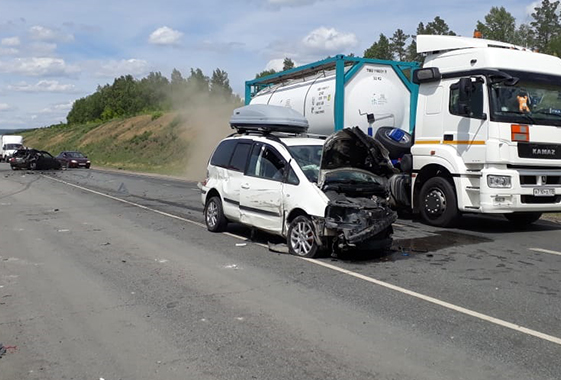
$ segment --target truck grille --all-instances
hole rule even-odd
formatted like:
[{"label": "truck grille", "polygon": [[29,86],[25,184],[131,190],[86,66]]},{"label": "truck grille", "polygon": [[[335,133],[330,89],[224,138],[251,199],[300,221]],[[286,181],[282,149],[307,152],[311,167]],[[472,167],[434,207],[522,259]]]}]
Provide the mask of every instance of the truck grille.
[{"label": "truck grille", "polygon": [[525,204],[556,204],[561,202],[561,196],[559,195],[554,196],[550,197],[538,197],[530,195],[522,195],[521,198],[521,202]]},{"label": "truck grille", "polygon": [[542,180],[542,184],[545,185],[561,185],[561,176],[554,176],[546,175],[548,176],[524,175],[520,175],[520,184],[523,185],[537,185],[538,183],[538,178],[543,177],[545,177],[545,183],[543,183],[543,178]]}]

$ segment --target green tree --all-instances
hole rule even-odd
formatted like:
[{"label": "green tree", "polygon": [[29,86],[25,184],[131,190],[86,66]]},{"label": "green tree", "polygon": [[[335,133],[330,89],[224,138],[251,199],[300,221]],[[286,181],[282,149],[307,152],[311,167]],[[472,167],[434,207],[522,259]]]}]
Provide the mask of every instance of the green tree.
[{"label": "green tree", "polygon": [[365,50],[364,55],[365,58],[373,58],[385,60],[391,60],[393,57],[392,50],[388,38],[382,33],[380,36],[378,41],[374,43],[371,47]]},{"label": "green tree", "polygon": [[263,77],[277,73],[276,70],[272,69],[268,70],[265,70],[261,72],[256,74],[255,79],[261,78]]},{"label": "green tree", "polygon": [[285,58],[283,62],[283,71],[285,71],[291,69],[295,67],[295,63],[289,58]]},{"label": "green tree", "polygon": [[449,35],[454,36],[456,35],[449,27],[445,21],[438,16],[436,16],[433,21],[429,22],[424,29],[424,34],[437,35]]},{"label": "green tree", "polygon": [[419,62],[423,59],[422,55],[417,53],[416,37],[417,35],[426,34],[424,25],[421,21],[418,26],[416,31],[416,35],[412,36],[412,40],[410,44],[408,46],[406,50],[406,60],[409,61],[415,61]]},{"label": "green tree", "polygon": [[209,90],[209,77],[205,76],[200,68],[195,69],[191,69],[191,74],[187,80],[187,84],[190,93],[197,94],[208,94]]},{"label": "green tree", "polygon": [[390,40],[392,41],[390,45],[394,56],[397,60],[402,61],[406,59],[406,49],[405,47],[407,39],[411,36],[405,34],[402,29],[397,29],[394,33]]},{"label": "green tree", "polygon": [[226,72],[218,68],[214,70],[212,76],[210,80],[210,93],[214,96],[223,99],[230,100],[233,92],[231,87],[230,87],[228,75]]},{"label": "green tree", "polygon": [[515,43],[516,39],[516,25],[515,18],[503,7],[492,7],[489,13],[485,17],[485,22],[478,21],[477,24],[476,29],[481,32],[484,38],[509,43]]},{"label": "green tree", "polygon": [[534,20],[530,22],[534,35],[536,48],[541,52],[548,53],[549,51],[549,44],[551,40],[559,35],[561,28],[559,22],[560,20],[557,11],[560,1],[551,2],[548,0],[542,0],[541,6],[534,7],[534,11],[531,15]]},{"label": "green tree", "polygon": [[533,48],[535,46],[535,42],[534,33],[531,27],[527,24],[521,24],[516,31],[513,42],[517,45],[529,48]]}]

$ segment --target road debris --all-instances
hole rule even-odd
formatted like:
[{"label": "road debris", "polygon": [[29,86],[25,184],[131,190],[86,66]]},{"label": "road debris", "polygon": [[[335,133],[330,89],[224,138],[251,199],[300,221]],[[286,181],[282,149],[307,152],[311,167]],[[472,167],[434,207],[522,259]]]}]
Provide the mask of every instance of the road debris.
[{"label": "road debris", "polygon": [[5,354],[7,350],[6,349],[0,342],[0,358]]},{"label": "road debris", "polygon": [[281,253],[285,253],[288,254],[289,252],[288,246],[284,243],[276,244],[269,242],[268,243],[268,249],[273,252]]},{"label": "road debris", "polygon": [[238,247],[244,247],[248,244],[246,243],[236,243],[235,246]]}]

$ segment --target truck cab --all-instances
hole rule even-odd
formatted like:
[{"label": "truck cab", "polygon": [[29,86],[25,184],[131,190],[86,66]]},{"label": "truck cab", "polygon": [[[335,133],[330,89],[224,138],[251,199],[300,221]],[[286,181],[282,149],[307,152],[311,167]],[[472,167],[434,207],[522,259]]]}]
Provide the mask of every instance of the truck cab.
[{"label": "truck cab", "polygon": [[414,81],[419,84],[419,89],[413,147],[412,194],[413,206],[429,223],[440,226],[450,225],[461,212],[490,213],[503,213],[510,220],[523,224],[537,220],[542,212],[561,211],[561,62],[559,58],[530,51],[522,47],[488,40],[450,36],[417,36],[418,52],[428,54],[422,69],[417,70]]}]

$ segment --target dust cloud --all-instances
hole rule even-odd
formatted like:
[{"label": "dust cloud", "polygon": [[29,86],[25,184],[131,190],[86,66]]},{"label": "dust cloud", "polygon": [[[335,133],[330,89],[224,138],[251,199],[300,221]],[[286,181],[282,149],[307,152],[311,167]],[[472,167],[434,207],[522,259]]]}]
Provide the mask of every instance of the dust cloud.
[{"label": "dust cloud", "polygon": [[185,171],[185,176],[187,180],[200,181],[205,178],[207,164],[211,154],[219,142],[224,138],[235,131],[230,128],[229,121],[234,109],[243,105],[241,102],[227,102],[221,99],[217,99],[210,96],[205,96],[204,99],[198,98],[196,102],[192,102],[187,106],[182,107],[179,112],[184,122],[182,123],[189,140],[189,147],[186,158],[187,164]]}]

